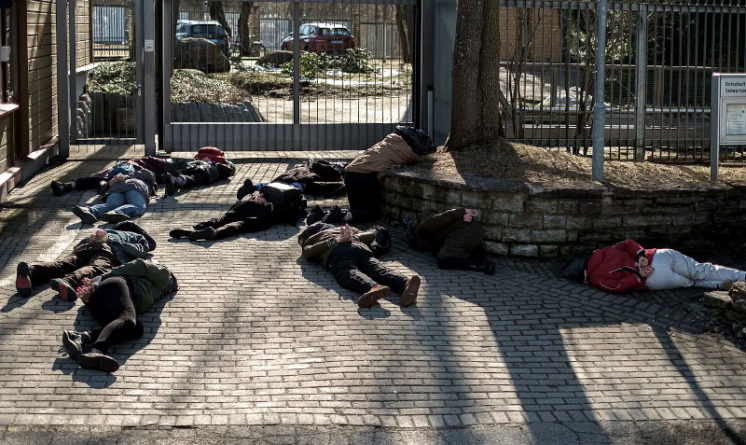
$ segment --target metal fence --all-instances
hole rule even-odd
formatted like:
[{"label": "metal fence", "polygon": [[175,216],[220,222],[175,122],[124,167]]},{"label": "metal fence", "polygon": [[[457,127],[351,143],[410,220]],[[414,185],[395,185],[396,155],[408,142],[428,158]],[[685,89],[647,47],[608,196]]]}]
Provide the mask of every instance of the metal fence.
[{"label": "metal fence", "polygon": [[[383,137],[398,124],[413,122],[414,82],[414,41],[402,42],[398,31],[402,24],[395,21],[405,13],[415,17],[415,0],[369,0],[361,2],[338,0],[327,2],[270,1],[234,2],[180,2],[178,8],[165,15],[179,22],[162,25],[172,36],[167,38],[164,60],[173,60],[173,70],[167,69],[162,84],[169,89],[164,106],[164,148],[179,150],[204,145],[217,145],[228,150],[253,149],[351,149],[366,148]],[[263,48],[258,54],[251,48],[243,48],[242,40],[258,41],[261,37]]]},{"label": "metal fence", "polygon": [[[607,157],[616,159],[641,158],[677,162],[701,162],[708,160],[710,139],[710,80],[712,72],[744,72],[746,57],[746,6],[741,2],[721,2],[717,4],[652,4],[628,1],[609,2],[605,54],[605,91],[603,99],[606,107],[605,143]],[[582,154],[591,153],[592,106],[598,98],[593,97],[594,86],[596,39],[596,1],[553,1],[501,0],[499,11],[501,54],[496,69],[500,70],[500,87],[505,98],[499,112],[503,113],[506,135],[509,139],[541,146],[556,147]],[[744,150],[729,147],[726,156],[731,159],[741,158]],[[445,17],[455,25],[455,14],[449,13]],[[453,2],[435,2],[453,8]]]}]

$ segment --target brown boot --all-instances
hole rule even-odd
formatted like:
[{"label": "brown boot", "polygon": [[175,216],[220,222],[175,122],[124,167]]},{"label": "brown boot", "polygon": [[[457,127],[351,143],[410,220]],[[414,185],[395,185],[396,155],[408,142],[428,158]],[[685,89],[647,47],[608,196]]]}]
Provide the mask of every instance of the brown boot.
[{"label": "brown boot", "polygon": [[411,305],[415,303],[421,282],[420,276],[414,275],[407,281],[401,295],[400,303],[402,307],[406,307]]},{"label": "brown boot", "polygon": [[358,306],[361,308],[367,308],[372,306],[377,303],[379,299],[387,297],[390,293],[391,289],[387,286],[381,285],[374,285],[369,291],[359,297]]}]

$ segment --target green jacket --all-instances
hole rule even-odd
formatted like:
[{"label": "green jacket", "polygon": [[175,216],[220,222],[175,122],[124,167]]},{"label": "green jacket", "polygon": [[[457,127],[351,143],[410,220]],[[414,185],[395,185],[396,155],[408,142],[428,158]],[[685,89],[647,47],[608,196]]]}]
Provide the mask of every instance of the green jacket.
[{"label": "green jacket", "polygon": [[102,280],[111,277],[118,276],[128,278],[132,285],[132,296],[137,314],[141,314],[148,310],[155,302],[165,295],[168,289],[171,275],[170,271],[164,266],[140,259],[136,259],[115,268],[101,276]]},{"label": "green jacket", "polygon": [[[323,230],[309,237],[301,244],[302,248],[302,257],[308,260],[321,262],[326,267],[328,267],[328,259],[334,249],[339,243],[336,238],[340,236],[340,231],[338,227],[331,229]],[[350,242],[359,242],[363,244],[367,247],[371,242],[375,240],[375,230],[362,232],[353,227],[352,230],[354,239]]]}]

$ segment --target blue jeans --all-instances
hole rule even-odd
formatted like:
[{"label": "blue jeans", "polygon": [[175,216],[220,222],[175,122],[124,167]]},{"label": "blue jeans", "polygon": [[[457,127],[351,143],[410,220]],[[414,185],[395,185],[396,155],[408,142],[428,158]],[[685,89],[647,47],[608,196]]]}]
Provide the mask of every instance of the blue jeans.
[{"label": "blue jeans", "polygon": [[115,211],[126,215],[131,218],[135,218],[141,216],[145,211],[147,204],[147,198],[134,189],[123,193],[115,193],[108,195],[105,203],[94,205],[90,207],[90,211],[98,218],[104,213],[111,211]]}]

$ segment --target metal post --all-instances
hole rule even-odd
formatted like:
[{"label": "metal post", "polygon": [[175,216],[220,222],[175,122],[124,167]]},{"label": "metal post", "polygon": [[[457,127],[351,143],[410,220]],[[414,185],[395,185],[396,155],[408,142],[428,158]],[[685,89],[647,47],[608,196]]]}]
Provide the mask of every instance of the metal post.
[{"label": "metal post", "polygon": [[163,0],[162,27],[161,39],[162,53],[161,89],[162,93],[161,101],[162,105],[162,125],[160,129],[161,135],[161,150],[172,151],[171,103],[170,92],[170,82],[173,64],[172,53],[173,45],[173,27],[172,20],[173,14],[172,10],[173,6],[171,0]]},{"label": "metal post", "polygon": [[645,128],[647,81],[647,41],[648,35],[647,8],[647,4],[641,4],[637,16],[636,75],[636,106],[635,133],[636,137],[635,146],[635,153],[634,157],[636,161],[644,161],[645,157]]},{"label": "metal post", "polygon": [[69,111],[69,101],[67,84],[68,78],[67,28],[66,30],[67,4],[66,0],[57,0],[56,9],[56,30],[57,48],[56,54],[57,70],[58,114],[59,150],[61,158],[67,158],[69,155],[70,142]]},{"label": "metal post", "polygon": [[294,51],[293,58],[293,117],[293,124],[300,124],[300,86],[299,82],[300,72],[300,39],[299,32],[301,16],[301,5],[296,2],[293,5],[293,47]]},{"label": "metal post", "polygon": [[607,13],[607,5],[606,0],[599,0],[597,6],[597,30],[596,69],[594,96],[595,103],[593,114],[593,128],[592,132],[593,142],[592,167],[592,181],[604,181],[603,170],[605,123],[604,86],[605,70],[606,23]]},{"label": "metal post", "polygon": [[69,0],[69,32],[68,36],[69,46],[69,78],[68,76],[70,120],[69,122],[70,132],[70,141],[74,143],[77,141],[77,130],[76,126],[77,116],[77,104],[78,100],[77,87],[77,70],[76,37],[76,7],[75,0]]},{"label": "metal post", "polygon": [[711,136],[710,156],[711,176],[711,181],[714,182],[718,180],[720,135],[719,128],[719,109],[720,105],[717,99],[720,95],[719,91],[720,87],[720,73],[713,73],[711,81],[711,119],[710,117],[711,126],[710,130]]},{"label": "metal post", "polygon": [[155,133],[155,114],[156,108],[155,85],[154,73],[155,69],[155,38],[154,7],[153,0],[143,0],[141,10],[143,18],[140,22],[143,27],[143,46],[140,50],[142,55],[143,71],[143,93],[142,97],[144,104],[143,114],[144,118],[143,124],[144,134],[145,154],[151,156],[156,154]]}]

